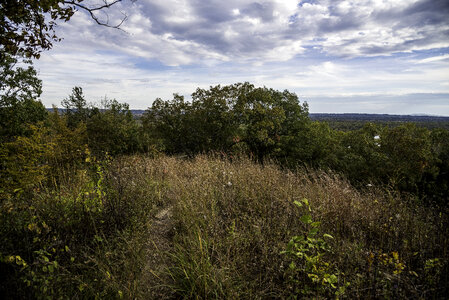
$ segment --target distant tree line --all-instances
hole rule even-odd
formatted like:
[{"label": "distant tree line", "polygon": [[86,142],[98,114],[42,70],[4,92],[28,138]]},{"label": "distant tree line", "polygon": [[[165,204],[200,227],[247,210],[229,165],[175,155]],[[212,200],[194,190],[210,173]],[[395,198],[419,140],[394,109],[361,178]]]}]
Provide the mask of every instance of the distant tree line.
[{"label": "distant tree line", "polygon": [[388,120],[381,117],[377,118],[373,114],[373,117],[365,119],[363,118],[357,118],[347,117],[346,115],[338,116],[335,115],[325,116],[322,114],[311,114],[311,119],[315,121],[325,122],[328,123],[331,128],[337,130],[346,131],[357,130],[363,128],[365,124],[370,123],[374,123],[381,126],[395,127],[403,125],[407,123],[413,123],[418,126],[426,128],[430,130],[437,128],[441,128],[449,130],[449,117],[427,117],[426,119],[414,117],[406,118],[392,118]]}]

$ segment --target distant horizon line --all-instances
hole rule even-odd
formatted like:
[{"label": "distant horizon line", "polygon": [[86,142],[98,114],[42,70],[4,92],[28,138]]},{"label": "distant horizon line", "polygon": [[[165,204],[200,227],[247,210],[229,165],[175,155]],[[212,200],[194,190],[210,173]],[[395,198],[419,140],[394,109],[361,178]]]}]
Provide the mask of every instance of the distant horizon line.
[{"label": "distant horizon line", "polygon": [[[361,115],[370,116],[368,115],[385,116],[399,116],[403,117],[407,116],[412,117],[430,117],[445,118],[449,118],[449,115],[442,115],[434,114],[420,113],[408,114],[392,113],[388,113],[356,112],[309,112],[309,115]],[[129,109],[131,112],[136,111],[140,111],[144,112],[149,108],[145,109],[136,108],[138,109],[130,108]],[[45,109],[49,110],[53,110],[55,108],[53,107],[48,107]],[[59,110],[65,110],[65,108],[55,107]]]}]

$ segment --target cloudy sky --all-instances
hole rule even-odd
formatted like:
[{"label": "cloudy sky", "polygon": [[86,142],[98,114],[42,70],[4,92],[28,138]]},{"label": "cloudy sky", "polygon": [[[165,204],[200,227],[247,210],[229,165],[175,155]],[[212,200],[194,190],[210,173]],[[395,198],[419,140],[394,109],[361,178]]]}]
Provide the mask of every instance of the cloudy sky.
[{"label": "cloudy sky", "polygon": [[108,15],[98,15],[106,21],[107,16],[113,26],[125,12],[128,18],[119,30],[98,26],[84,12],[79,12],[67,23],[59,24],[57,34],[65,39],[47,52],[35,63],[44,85],[42,100],[46,106],[57,105],[70,94],[72,87],[81,85],[88,100],[94,102],[106,97],[129,103],[131,108],[142,109],[149,107],[155,98],[171,99],[174,92],[188,97],[197,87],[206,88],[213,85],[248,81],[256,85],[294,92],[304,101],[309,102],[310,112],[337,112],[449,115],[449,0],[357,0],[353,1],[319,0],[296,1],[292,0],[141,0],[133,1],[125,0],[107,11]]}]

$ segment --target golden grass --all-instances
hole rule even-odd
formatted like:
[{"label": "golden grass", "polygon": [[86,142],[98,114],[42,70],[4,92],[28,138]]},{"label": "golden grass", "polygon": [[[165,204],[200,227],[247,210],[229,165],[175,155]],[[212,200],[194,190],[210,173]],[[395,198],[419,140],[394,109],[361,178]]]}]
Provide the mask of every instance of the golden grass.
[{"label": "golden grass", "polygon": [[[345,294],[348,298],[411,297],[425,297],[429,295],[442,295],[447,289],[446,281],[448,238],[446,226],[447,216],[427,208],[420,207],[382,188],[370,187],[363,191],[357,191],[345,180],[335,174],[300,169],[295,172],[282,170],[274,164],[258,165],[247,159],[241,158],[231,161],[209,156],[199,156],[191,160],[168,157],[151,158],[137,157],[124,158],[119,162],[133,170],[126,176],[145,178],[146,183],[158,186],[157,197],[160,206],[173,208],[173,248],[165,254],[172,258],[162,272],[169,275],[170,281],[166,283],[177,296],[192,298],[253,298],[289,297],[294,290],[287,278],[288,259],[280,254],[292,236],[304,234],[305,228],[298,218],[306,212],[293,205],[293,201],[307,198],[311,204],[313,219],[321,222],[320,232],[333,235],[332,253],[325,258],[340,272],[342,281],[351,283]],[[435,257],[439,263],[430,270],[426,265]]]}]

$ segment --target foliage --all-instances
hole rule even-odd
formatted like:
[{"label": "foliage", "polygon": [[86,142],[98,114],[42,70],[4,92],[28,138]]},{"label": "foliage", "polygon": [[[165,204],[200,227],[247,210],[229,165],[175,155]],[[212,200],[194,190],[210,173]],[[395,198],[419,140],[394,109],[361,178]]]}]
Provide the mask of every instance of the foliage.
[{"label": "foliage", "polygon": [[245,148],[260,161],[268,157],[274,157],[280,153],[285,144],[293,143],[301,138],[299,134],[307,121],[307,105],[300,105],[297,96],[287,91],[281,92],[266,88],[256,88],[248,83],[238,83],[233,85],[212,87],[208,90],[198,89],[192,95],[192,103],[185,102],[183,96],[175,95],[173,100],[167,101],[157,99],[144,115],[142,119],[144,130],[150,132],[154,132],[154,137],[168,153],[186,153],[190,155],[212,151],[232,152],[240,144],[245,144]]},{"label": "foliage", "polygon": [[153,103],[152,107],[142,116],[143,129],[151,135],[157,144],[168,153],[182,153],[193,154],[213,150],[221,150],[226,151],[232,141],[232,134],[235,130],[235,126],[232,126],[232,118],[224,95],[220,97],[211,97],[206,91],[198,89],[192,96],[193,100],[192,104],[185,102],[183,97],[175,94],[173,100],[169,101],[164,101],[161,99],[156,99]]},{"label": "foliage", "polygon": [[30,130],[34,133],[29,137],[19,137],[14,141],[0,144],[0,197],[10,197],[15,193],[23,190],[27,190],[45,180],[48,169],[47,160],[53,149],[53,145],[47,142],[45,138],[47,131],[44,127],[31,126]]},{"label": "foliage", "polygon": [[362,114],[323,114],[315,113],[311,115],[311,119],[319,122],[328,124],[333,130],[344,131],[350,131],[362,129],[367,123],[374,123],[382,127],[395,127],[403,125],[406,123],[413,123],[420,127],[426,128],[430,130],[438,128],[449,129],[449,117],[431,116],[421,116],[399,115]]},{"label": "foliage", "polygon": [[289,256],[292,260],[287,271],[289,279],[293,285],[292,290],[293,294],[291,296],[295,299],[300,294],[304,297],[308,297],[320,294],[328,295],[328,297],[336,296],[337,298],[343,294],[347,286],[349,286],[349,281],[345,285],[341,285],[338,270],[333,270],[334,266],[325,259],[326,254],[332,255],[332,251],[325,239],[334,239],[330,234],[319,234],[320,222],[314,222],[310,213],[311,209],[308,200],[304,198],[300,201],[293,202],[300,208],[304,206],[306,210],[305,214],[299,219],[304,223],[307,232],[303,235],[293,236],[287,246],[286,250],[281,253]]},{"label": "foliage", "polygon": [[[14,55],[21,53],[29,57],[39,57],[39,51],[51,48],[52,42],[60,40],[54,34],[55,20],[69,20],[75,11],[73,6],[61,6],[65,1],[54,0],[34,1],[23,1],[5,0],[0,7],[0,44],[5,52]],[[51,21],[45,19],[50,17]]]},{"label": "foliage", "polygon": [[87,121],[87,133],[89,141],[89,147],[96,156],[103,156],[105,152],[114,156],[120,154],[129,154],[138,152],[141,147],[138,134],[138,126],[129,109],[128,103],[120,103],[116,100],[103,99],[102,103],[102,108],[96,108],[92,109],[91,115]]},{"label": "foliage", "polygon": [[63,113],[69,128],[73,130],[83,127],[85,127],[87,143],[94,156],[103,157],[107,154],[115,156],[115,155],[136,153],[142,150],[144,145],[140,135],[139,128],[137,123],[129,109],[129,105],[125,103],[119,103],[116,99],[110,100],[106,98],[102,100],[99,107],[91,103],[86,100],[81,87],[74,87],[70,96],[61,103],[64,108]]},{"label": "foliage", "polygon": [[[430,130],[410,124],[393,127],[366,124],[362,129],[346,132],[332,130],[327,124],[309,121],[307,104],[300,104],[295,94],[242,83],[196,90],[190,103],[177,94],[172,101],[157,100],[140,121],[135,120],[126,103],[106,99],[98,106],[87,102],[81,88],[76,87],[63,103],[67,109],[32,119],[30,110],[22,115],[32,123],[5,128],[0,150],[0,295],[4,298],[253,298],[321,297],[376,298],[438,298],[448,294],[448,258],[447,205],[449,134],[445,129]],[[24,103],[39,105],[25,90],[16,94],[15,108]],[[152,155],[161,149],[171,154],[188,154],[190,160]],[[148,156],[122,156],[131,153],[151,150]],[[169,212],[164,220],[158,217],[158,210]],[[216,151],[207,157],[199,153]]]},{"label": "foliage", "polygon": [[28,134],[28,124],[36,124],[37,122],[45,120],[47,112],[42,104],[37,100],[42,91],[42,82],[36,77],[37,73],[29,60],[24,60],[20,61],[20,59],[9,55],[4,55],[0,62],[0,141],[12,141],[14,137]]},{"label": "foliage", "polygon": [[431,168],[431,143],[429,130],[424,129],[411,124],[406,125],[393,128],[385,128],[380,135],[379,143],[380,151],[387,157],[384,167],[387,172],[387,176],[392,185],[396,186],[400,189],[416,194],[418,189],[418,184],[422,179],[423,174]]},{"label": "foliage", "polygon": [[[299,170],[294,173],[267,162],[262,166],[244,158],[234,158],[232,162],[212,157],[198,156],[192,160],[163,157],[152,159],[142,156],[125,157],[99,162],[87,154],[76,172],[62,174],[72,179],[62,179],[56,188],[42,181],[26,193],[13,193],[0,204],[0,232],[3,242],[0,246],[2,284],[0,294],[11,299],[30,295],[34,298],[144,298],[167,297],[226,298],[286,298],[296,292],[309,297],[340,297],[402,298],[441,297],[447,293],[447,215],[433,208],[424,208],[413,202],[374,188],[361,193],[338,176],[316,171]],[[164,208],[171,208],[170,222],[160,226],[152,215]],[[154,253],[159,253],[160,260],[148,260]],[[159,249],[162,243],[169,243],[163,252]],[[150,229],[161,230],[161,226],[170,226],[159,233]]]},{"label": "foliage", "polygon": [[393,127],[389,127],[371,123],[367,123],[360,129],[344,132],[331,129],[326,123],[313,122],[309,119],[307,103],[300,104],[297,96],[289,91],[282,92],[266,88],[256,88],[248,82],[224,86],[217,86],[206,89],[198,89],[192,95],[192,102],[185,101],[184,97],[175,94],[173,100],[167,101],[158,98],[142,117],[142,131],[147,143],[153,143],[153,149],[161,150],[168,154],[187,154],[190,158],[201,153],[217,152],[228,155],[247,154],[262,163],[268,159],[274,159],[283,166],[293,170],[301,166],[337,171],[346,177],[359,188],[377,184],[390,187],[401,192],[412,194],[426,202],[435,202],[441,205],[447,205],[447,168],[445,163],[448,146],[443,137],[447,131],[443,129],[430,130],[408,123]]},{"label": "foliage", "polygon": [[449,193],[447,192],[449,189],[449,130],[446,130],[437,128],[430,132],[431,154],[432,159],[426,169],[431,170],[424,173],[422,180],[420,183],[422,187],[421,194],[422,197],[428,197],[430,201],[434,202],[443,207],[449,203]]},{"label": "foliage", "polygon": [[385,165],[387,158],[380,148],[380,129],[373,124],[370,123],[365,125],[362,129],[345,133],[341,135],[337,161],[330,167],[342,172],[353,182],[358,182],[363,184],[370,183],[384,182],[388,181],[388,177],[384,173],[388,171]]},{"label": "foliage", "polygon": [[[56,298],[134,298],[137,294],[137,283],[143,261],[142,257],[144,244],[142,239],[146,230],[146,221],[152,205],[151,198],[135,199],[135,191],[129,187],[125,188],[127,196],[117,199],[117,190],[124,187],[119,185],[108,186],[107,182],[109,175],[110,164],[91,161],[89,169],[82,169],[77,172],[75,180],[66,180],[56,189],[40,189],[28,194],[18,193],[2,202],[0,206],[0,231],[3,241],[0,247],[1,280],[0,295],[7,298],[21,298],[30,297],[39,299]],[[154,194],[148,189],[149,195]]]},{"label": "foliage", "polygon": [[252,89],[237,100],[235,111],[240,120],[242,128],[242,141],[247,144],[249,151],[257,158],[259,162],[263,162],[264,158],[279,151],[279,144],[282,124],[286,119],[286,113],[280,105],[282,94],[273,90],[269,90],[265,88]]},{"label": "foliage", "polygon": [[72,90],[72,94],[67,98],[62,101],[61,104],[64,109],[64,114],[66,115],[67,119],[68,126],[71,128],[75,128],[77,126],[82,122],[86,123],[91,113],[91,108],[88,107],[88,104],[84,96],[83,91],[81,87],[74,87]]},{"label": "foliage", "polygon": [[49,127],[50,133],[47,138],[54,146],[51,157],[48,162],[52,172],[50,177],[57,178],[61,176],[68,178],[68,173],[74,173],[80,166],[81,168],[91,152],[88,148],[87,131],[85,123],[80,123],[77,127],[72,129],[68,125],[67,117],[59,114],[57,109],[55,107],[53,111],[49,116]]}]

